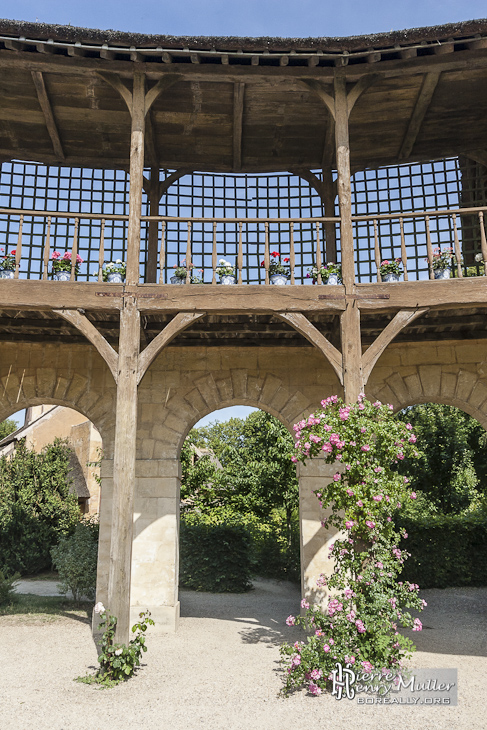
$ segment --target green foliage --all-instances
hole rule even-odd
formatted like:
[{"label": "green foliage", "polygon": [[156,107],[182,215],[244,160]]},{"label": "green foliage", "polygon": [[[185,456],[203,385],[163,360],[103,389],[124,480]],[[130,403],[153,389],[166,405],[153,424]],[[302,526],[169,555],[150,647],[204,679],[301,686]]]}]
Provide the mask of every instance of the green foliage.
[{"label": "green foliage", "polygon": [[62,538],[57,546],[51,549],[51,554],[54,565],[59,574],[60,581],[59,588],[64,593],[70,590],[75,600],[79,601],[84,596],[90,599],[94,599],[96,591],[96,582],[99,524],[94,518],[83,520],[76,525],[72,534]]},{"label": "green foliage", "polygon": [[106,687],[112,687],[130,678],[140,664],[142,653],[148,651],[145,642],[145,633],[149,625],[154,625],[154,621],[150,617],[150,611],[140,612],[139,620],[132,628],[132,633],[136,635],[129,642],[128,646],[114,641],[117,619],[108,612],[100,602],[95,607],[95,612],[100,614],[102,620],[98,626],[105,629],[101,641],[101,652],[98,658],[100,667],[94,676],[77,677],[76,681],[91,684],[100,684]]},{"label": "green foliage", "polygon": [[195,590],[214,592],[243,592],[251,589],[252,557],[252,548],[250,535],[244,525],[229,521],[218,522],[213,519],[194,514],[181,519],[180,534],[180,580],[182,585]]},{"label": "green foliage", "polygon": [[4,573],[0,571],[0,606],[3,606],[9,603],[11,599],[15,589],[15,585],[20,575],[17,573],[11,576],[4,575]]},{"label": "green foliage", "polygon": [[411,555],[401,574],[402,579],[420,583],[424,588],[440,588],[469,585],[478,586],[487,585],[487,511],[480,509],[474,512],[458,515],[426,515],[413,517],[401,514],[395,519],[400,530],[405,530],[408,535],[407,548]]},{"label": "green foliage", "polygon": [[327,687],[337,663],[355,665],[362,672],[397,670],[414,649],[412,642],[398,632],[398,625],[421,631],[421,622],[412,616],[408,609],[422,610],[424,602],[419,599],[417,584],[396,581],[408,554],[398,547],[400,538],[393,521],[394,512],[405,502],[416,497],[408,485],[408,478],[397,473],[396,465],[407,457],[415,457],[417,439],[410,425],[394,419],[391,406],[368,402],[362,393],[355,404],[345,405],[336,395],[321,402],[322,408],[294,426],[297,442],[295,460],[305,463],[307,459],[319,456],[331,465],[341,461],[342,467],[314,493],[327,514],[322,523],[325,528],[336,527],[337,534],[329,553],[335,564],[332,576],[320,576],[318,586],[327,586],[329,599],[325,610],[318,606],[311,607],[304,599],[300,605],[306,609],[306,617],[288,616],[287,625],[300,624],[309,631],[306,643],[284,644],[280,653],[287,672],[284,692],[306,684],[311,694],[319,694]]},{"label": "green foliage", "polygon": [[16,431],[18,427],[16,421],[11,419],[7,419],[0,423],[0,440],[4,439],[7,436]]},{"label": "green foliage", "polygon": [[11,459],[3,457],[0,461],[0,567],[7,573],[19,572],[23,574],[35,573],[51,565],[50,548],[59,542],[61,537],[70,533],[79,519],[79,510],[76,495],[69,494],[69,446],[57,439],[53,444],[46,446],[39,455],[27,449],[23,441],[19,442],[16,452]]},{"label": "green foliage", "polygon": [[469,507],[472,501],[478,501],[481,495],[487,493],[487,466],[486,433],[477,421],[459,409],[449,406],[430,403],[409,408],[398,414],[397,419],[411,423],[421,445],[419,449],[419,461],[412,462],[405,460],[401,467],[401,472],[410,478],[413,489],[424,494],[433,507],[433,511],[449,514],[457,514]]}]

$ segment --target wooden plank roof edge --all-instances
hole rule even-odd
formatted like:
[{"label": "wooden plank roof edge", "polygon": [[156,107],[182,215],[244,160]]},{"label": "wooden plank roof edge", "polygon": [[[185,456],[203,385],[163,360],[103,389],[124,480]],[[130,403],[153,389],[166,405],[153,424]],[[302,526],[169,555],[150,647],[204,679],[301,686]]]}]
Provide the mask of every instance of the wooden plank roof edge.
[{"label": "wooden plank roof edge", "polygon": [[212,52],[216,54],[242,51],[268,53],[315,53],[319,51],[333,54],[361,52],[368,56],[372,50],[402,48],[423,43],[451,42],[455,40],[474,41],[476,36],[487,33],[487,19],[476,19],[442,25],[399,30],[365,35],[344,37],[284,38],[274,37],[250,37],[180,36],[145,34],[111,30],[90,29],[72,26],[38,23],[5,19],[0,19],[0,34],[21,43],[30,42],[42,44],[93,45],[101,50],[114,50],[118,47],[121,52],[141,52],[145,50],[164,51]]}]

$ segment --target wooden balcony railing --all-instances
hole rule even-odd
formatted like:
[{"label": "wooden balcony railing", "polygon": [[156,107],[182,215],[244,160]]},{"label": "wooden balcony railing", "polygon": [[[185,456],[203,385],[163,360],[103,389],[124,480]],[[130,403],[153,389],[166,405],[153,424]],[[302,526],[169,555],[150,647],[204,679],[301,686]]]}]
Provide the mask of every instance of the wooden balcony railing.
[{"label": "wooden balcony railing", "polygon": [[[186,283],[191,281],[191,271],[198,271],[203,284],[216,284],[220,257],[229,260],[235,269],[237,287],[248,284],[269,284],[269,268],[273,252],[278,252],[280,259],[289,259],[289,284],[310,284],[309,269],[340,259],[340,219],[336,217],[252,218],[141,216],[140,282],[168,284],[175,267],[184,263],[187,270]],[[436,249],[452,248],[455,277],[463,277],[467,266],[475,265],[478,273],[487,273],[487,243],[484,220],[487,213],[486,207],[353,216],[356,277],[357,282],[381,282],[380,265],[383,260],[400,259],[405,281],[434,278],[433,263]],[[102,281],[103,264],[118,259],[125,260],[125,252],[128,215],[77,213],[0,208],[0,245],[6,254],[15,249],[14,278],[48,280],[52,273],[52,255],[55,250],[71,254],[70,281]],[[157,241],[157,250],[151,253],[157,263],[157,270],[150,282],[148,276],[148,238]],[[76,267],[77,253],[84,259],[77,274]],[[148,235],[155,225],[158,237]]]}]

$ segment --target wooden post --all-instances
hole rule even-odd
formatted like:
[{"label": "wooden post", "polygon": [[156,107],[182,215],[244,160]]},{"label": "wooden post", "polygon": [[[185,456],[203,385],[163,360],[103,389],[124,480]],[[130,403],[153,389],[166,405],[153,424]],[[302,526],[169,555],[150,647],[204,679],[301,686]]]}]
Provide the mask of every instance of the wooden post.
[{"label": "wooden post", "polygon": [[143,73],[137,72],[134,75],[132,101],[132,116],[130,162],[129,217],[127,239],[127,259],[126,282],[131,286],[139,283],[140,226],[142,198],[144,154],[145,108],[145,78]]},{"label": "wooden post", "polygon": [[108,584],[108,611],[117,618],[116,642],[128,643],[130,616],[130,594],[134,496],[137,419],[137,371],[140,337],[140,317],[134,297],[124,297],[123,305],[120,315],[120,328],[114,453],[112,518],[111,531],[110,562]]},{"label": "wooden post", "polygon": [[[157,259],[159,238],[158,233],[158,222],[151,220],[148,224],[147,259],[146,280],[147,283],[155,283],[157,280]],[[159,188],[159,169],[156,167],[151,167],[150,181],[150,185],[148,193],[149,201],[149,216],[158,216],[159,212],[159,203],[160,199]]]},{"label": "wooden post", "polygon": [[[135,297],[124,297],[120,317],[120,325],[113,475],[113,491],[110,560],[108,584],[108,611],[117,618],[116,642],[129,643],[131,565],[133,526],[133,512],[135,475],[137,416],[137,369],[140,344],[140,317]],[[127,285],[138,285],[139,279],[140,225],[143,176],[144,150],[145,89],[143,74],[136,72],[134,76],[132,102],[132,125],[130,159],[130,185],[127,248]]]},{"label": "wooden post", "polygon": [[354,402],[363,390],[362,355],[360,325],[360,311],[357,305],[357,300],[353,298],[355,277],[354,247],[351,202],[350,157],[348,122],[349,113],[345,77],[337,74],[335,78],[335,134],[341,233],[341,254],[342,276],[347,298],[346,307],[341,316],[341,332],[344,398],[346,402]]}]

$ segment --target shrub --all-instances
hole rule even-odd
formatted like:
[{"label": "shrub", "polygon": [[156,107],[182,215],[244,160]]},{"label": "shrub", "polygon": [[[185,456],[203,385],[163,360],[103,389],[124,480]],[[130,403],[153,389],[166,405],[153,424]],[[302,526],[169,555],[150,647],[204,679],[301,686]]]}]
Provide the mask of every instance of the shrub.
[{"label": "shrub", "polygon": [[84,596],[90,599],[95,598],[99,524],[94,519],[86,519],[77,524],[72,535],[62,538],[57,546],[51,549],[51,554],[54,565],[59,574],[60,580],[59,589],[64,592],[71,590],[74,599],[78,601]]},{"label": "shrub", "polygon": [[0,572],[0,606],[8,604],[14,591],[15,585],[19,577],[21,576],[17,573],[9,577]]},{"label": "shrub", "polygon": [[441,588],[466,585],[481,586],[487,585],[487,514],[481,510],[463,515],[433,515],[417,518],[400,515],[396,520],[397,526],[408,533],[408,550],[412,555],[404,567],[401,577],[407,580],[420,583],[426,588]]},{"label": "shrub", "polygon": [[244,592],[251,588],[250,579],[253,567],[251,538],[247,529],[242,525],[223,522],[218,524],[193,516],[181,520],[180,533],[180,580],[182,585],[195,590],[214,592]]},{"label": "shrub", "polygon": [[58,439],[52,444],[47,446],[38,454],[26,448],[25,441],[20,441],[13,458],[0,458],[0,566],[7,573],[19,572],[23,574],[38,572],[51,566],[50,549],[61,537],[70,533],[79,519],[79,509],[76,495],[70,494],[69,463],[69,446]]}]

